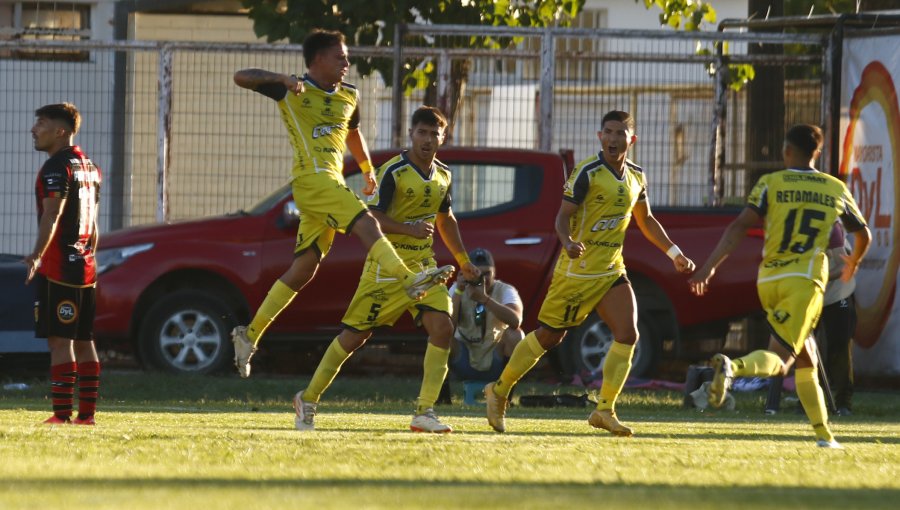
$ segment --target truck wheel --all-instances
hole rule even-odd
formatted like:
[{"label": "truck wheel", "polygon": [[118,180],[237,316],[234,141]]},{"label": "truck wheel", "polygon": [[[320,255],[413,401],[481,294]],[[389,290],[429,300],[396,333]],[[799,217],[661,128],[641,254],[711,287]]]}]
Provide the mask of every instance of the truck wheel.
[{"label": "truck wheel", "polygon": [[233,315],[222,301],[206,293],[194,291],[178,291],[163,296],[151,307],[141,325],[139,337],[139,348],[142,358],[150,367],[172,373],[184,374],[191,373],[205,374],[223,370],[230,364],[234,352],[230,340],[230,332],[236,324]]},{"label": "truck wheel", "polygon": [[[604,323],[596,313],[592,313],[582,325],[570,332],[564,340],[561,355],[564,371],[571,375],[587,375],[592,378],[601,378],[604,361],[614,339],[608,325]],[[639,313],[638,326],[639,338],[632,361],[631,376],[646,377],[652,374],[659,358],[660,346],[659,339],[651,323],[652,317],[642,318]]]}]

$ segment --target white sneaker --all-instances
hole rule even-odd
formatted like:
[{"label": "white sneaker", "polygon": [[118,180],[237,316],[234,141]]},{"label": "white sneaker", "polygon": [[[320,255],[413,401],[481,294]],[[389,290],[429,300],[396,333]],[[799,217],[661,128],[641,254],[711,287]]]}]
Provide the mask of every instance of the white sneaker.
[{"label": "white sneaker", "polygon": [[448,425],[441,423],[432,408],[427,408],[423,414],[414,415],[410,425],[410,429],[415,432],[449,433],[452,432],[452,428]]},{"label": "white sneaker", "polygon": [[816,441],[817,448],[818,447],[832,449],[845,449],[842,445],[835,440],[828,441],[824,439],[820,439]]},{"label": "white sneaker", "polygon": [[293,400],[294,409],[296,414],[295,419],[295,428],[300,431],[313,430],[315,429],[314,420],[316,414],[317,404],[305,402],[301,399],[302,391],[296,394]]},{"label": "white sneaker", "polygon": [[450,265],[446,265],[438,268],[431,268],[416,274],[412,281],[405,285],[407,295],[412,299],[419,300],[425,297],[429,289],[436,285],[445,284],[452,276],[455,270],[454,266]]},{"label": "white sneaker", "polygon": [[251,370],[250,361],[252,357],[257,351],[257,347],[250,342],[246,334],[247,326],[237,326],[232,331],[231,336],[235,354],[234,362],[239,374],[243,378],[249,378]]}]

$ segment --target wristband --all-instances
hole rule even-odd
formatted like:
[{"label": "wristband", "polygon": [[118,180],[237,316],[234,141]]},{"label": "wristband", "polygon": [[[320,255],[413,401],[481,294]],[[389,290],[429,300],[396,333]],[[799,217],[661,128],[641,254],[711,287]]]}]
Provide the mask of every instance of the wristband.
[{"label": "wristband", "polygon": [[673,244],[667,251],[666,253],[668,257],[674,261],[677,257],[677,256],[682,255],[682,251],[680,249],[677,245]]},{"label": "wristband", "polygon": [[459,252],[454,255],[455,259],[460,267],[464,266],[465,264],[470,262],[470,259],[467,253],[463,252]]},{"label": "wristband", "polygon": [[370,161],[368,160],[367,160],[360,163],[359,166],[362,172],[366,174],[371,172],[373,171],[373,167]]},{"label": "wristband", "polygon": [[457,295],[462,295],[464,292],[465,291],[461,288],[457,287],[456,289],[455,287],[454,293]]}]

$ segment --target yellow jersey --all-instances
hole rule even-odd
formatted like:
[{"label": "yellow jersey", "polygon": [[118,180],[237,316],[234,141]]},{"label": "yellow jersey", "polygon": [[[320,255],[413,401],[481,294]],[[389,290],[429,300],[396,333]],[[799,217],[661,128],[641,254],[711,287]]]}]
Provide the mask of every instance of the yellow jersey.
[{"label": "yellow jersey", "polygon": [[[421,220],[434,224],[437,214],[449,212],[451,208],[451,174],[449,168],[436,158],[429,169],[419,169],[408,157],[406,150],[379,167],[376,171],[377,191],[369,199],[369,208],[382,212],[399,223],[411,223]],[[399,256],[407,263],[421,263],[426,259],[433,259],[433,238],[419,239],[404,234],[386,234],[387,239],[392,243]]]},{"label": "yellow jersey", "polygon": [[758,281],[763,282],[794,276],[798,276],[812,280],[824,289],[828,279],[828,266],[826,252],[833,223],[839,218],[849,233],[865,228],[865,221],[848,189],[843,182],[836,178],[813,169],[791,169],[774,172],[761,177],[752,190],[748,199],[748,206],[765,218],[765,237],[762,261],[759,268]]},{"label": "yellow jersey", "polygon": [[298,178],[311,173],[324,172],[333,172],[342,177],[343,160],[346,147],[346,140],[349,130],[358,128],[360,115],[358,109],[359,93],[355,86],[342,82],[333,90],[324,89],[314,82],[307,74],[302,79],[305,91],[298,95],[289,92],[283,84],[270,84],[259,87],[255,90],[277,101],[280,113],[294,151],[294,159],[292,169],[292,178]]},{"label": "yellow jersey", "polygon": [[647,199],[646,181],[642,169],[627,159],[621,176],[608,166],[601,152],[586,159],[578,164],[565,184],[563,199],[579,206],[570,221],[570,232],[573,239],[584,244],[585,251],[578,259],[571,259],[563,249],[556,264],[556,271],[575,278],[596,278],[626,271],[622,254],[625,233],[630,222],[632,211],[636,203]]}]

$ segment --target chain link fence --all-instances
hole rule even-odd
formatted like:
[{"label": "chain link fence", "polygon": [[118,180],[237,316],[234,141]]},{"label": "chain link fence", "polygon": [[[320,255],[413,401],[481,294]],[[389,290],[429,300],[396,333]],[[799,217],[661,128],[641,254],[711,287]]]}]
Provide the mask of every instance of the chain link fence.
[{"label": "chain link fence", "polygon": [[[577,161],[599,150],[597,133],[602,115],[612,109],[628,110],[636,117],[638,140],[630,157],[647,171],[653,207],[698,207],[741,202],[755,173],[778,165],[784,127],[796,122],[820,123],[828,81],[821,78],[826,47],[820,36],[743,33],[681,33],[666,31],[410,26],[401,31],[391,47],[350,47],[355,64],[348,80],[361,88],[362,131],[373,150],[405,145],[408,119],[419,104],[437,104],[453,118],[452,144],[461,145],[573,151]],[[292,153],[274,102],[233,85],[233,71],[251,66],[301,75],[305,70],[299,45],[67,41],[0,41],[0,133],[0,252],[22,254],[31,250],[37,228],[33,191],[35,174],[47,155],[33,151],[29,130],[36,107],[65,100],[77,104],[85,119],[76,141],[104,171],[101,222],[102,231],[162,221],[180,220],[247,209],[288,180]],[[757,78],[750,85],[734,91],[725,77],[730,66],[752,64]],[[776,48],[768,53],[754,53],[754,45]],[[364,66],[380,70],[362,77],[358,71]],[[80,58],[58,58],[60,52]],[[727,42],[728,52],[715,51]]]}]

